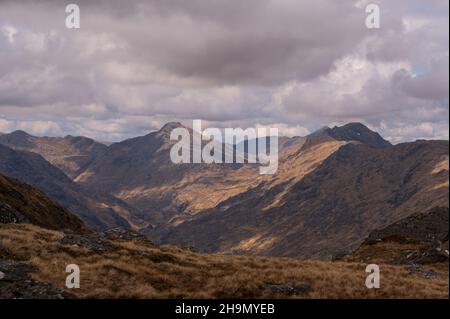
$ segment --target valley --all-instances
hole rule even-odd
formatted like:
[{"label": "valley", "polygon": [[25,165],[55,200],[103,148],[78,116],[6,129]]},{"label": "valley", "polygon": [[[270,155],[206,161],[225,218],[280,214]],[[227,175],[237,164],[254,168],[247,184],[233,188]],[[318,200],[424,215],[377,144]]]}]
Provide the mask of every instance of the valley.
[{"label": "valley", "polygon": [[[279,168],[275,175],[260,175],[258,166],[253,164],[173,164],[169,158],[171,145],[170,132],[182,124],[169,122],[160,131],[103,147],[90,140],[86,149],[77,143],[85,138],[41,138],[18,132],[0,135],[0,272],[20,279],[0,280],[0,297],[53,298],[448,298],[448,141],[419,141],[393,145],[360,123],[351,123],[343,127],[325,128],[305,137],[279,138]],[[78,264],[84,273],[80,290],[71,290],[64,287],[65,265]],[[382,289],[370,290],[365,287],[365,266],[370,263],[379,264],[383,275]],[[81,161],[73,154],[79,151],[89,160]]]},{"label": "valley", "polygon": [[[341,127],[323,128],[305,137],[279,138],[279,168],[275,175],[260,175],[256,164],[173,164],[170,160],[170,149],[176,142],[169,139],[172,130],[183,127],[178,123],[168,123],[158,131],[107,146],[85,138],[67,137],[63,139],[33,137],[18,131],[0,136],[0,148],[3,152],[0,164],[0,172],[38,187],[81,217],[91,227],[105,229],[118,226],[133,229],[147,236],[157,243],[190,246],[201,252],[323,259],[331,259],[345,251],[351,251],[364,241],[372,230],[385,226],[417,212],[422,212],[438,206],[448,207],[448,141],[419,141],[393,145],[360,123],[351,123]],[[89,159],[78,165],[78,174],[73,176],[73,164],[60,164],[74,159],[78,153]],[[17,161],[24,158],[23,168],[17,171]]]}]

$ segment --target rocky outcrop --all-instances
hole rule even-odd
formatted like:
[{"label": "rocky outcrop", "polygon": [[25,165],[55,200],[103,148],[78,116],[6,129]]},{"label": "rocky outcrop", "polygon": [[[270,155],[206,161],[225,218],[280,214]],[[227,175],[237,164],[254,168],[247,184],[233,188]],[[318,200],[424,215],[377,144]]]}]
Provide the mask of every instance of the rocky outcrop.
[{"label": "rocky outcrop", "polygon": [[449,207],[437,207],[423,213],[417,213],[410,216],[381,229],[378,229],[371,232],[366,241],[368,243],[386,240],[411,241],[422,243],[436,244],[437,243],[448,242],[449,228]]},{"label": "rocky outcrop", "polygon": [[270,284],[266,286],[266,291],[270,293],[276,294],[291,295],[299,295],[307,293],[311,291],[312,289],[311,285],[307,283],[303,284]]},{"label": "rocky outcrop", "polygon": [[0,259],[0,299],[70,299],[75,297],[59,288],[57,288],[50,284],[36,281],[31,278],[31,273],[36,272],[35,268],[27,264],[20,263],[15,261],[5,260]]},{"label": "rocky outcrop", "polygon": [[99,233],[93,233],[88,235],[70,234],[66,234],[63,238],[59,240],[59,243],[66,245],[83,247],[87,249],[98,253],[107,252],[113,251],[119,248],[106,238],[103,234]]},{"label": "rocky outcrop", "polygon": [[6,224],[13,223],[19,223],[28,222],[28,221],[24,216],[24,215],[19,212],[15,209],[9,205],[3,202],[0,202],[0,223]]},{"label": "rocky outcrop", "polygon": [[410,266],[412,272],[419,274],[424,271],[422,266],[427,265],[443,263],[448,263],[449,257],[448,243],[449,221],[449,207],[436,207],[428,211],[417,213],[397,221],[387,226],[372,231],[367,238],[354,252],[339,256],[335,255],[335,259],[351,261],[362,261],[367,262],[371,261],[382,262],[393,264],[406,264]]}]

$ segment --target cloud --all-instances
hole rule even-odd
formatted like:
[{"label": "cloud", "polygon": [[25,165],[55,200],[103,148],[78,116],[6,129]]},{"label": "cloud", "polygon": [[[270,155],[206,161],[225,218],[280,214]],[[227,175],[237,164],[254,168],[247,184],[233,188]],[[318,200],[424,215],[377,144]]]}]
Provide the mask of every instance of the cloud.
[{"label": "cloud", "polygon": [[381,8],[381,30],[370,30],[365,27],[365,1],[304,0],[190,1],[178,0],[78,1],[81,11],[81,30],[69,30],[64,27],[64,3],[55,0],[21,1],[0,0],[0,115],[11,130],[27,123],[54,123],[60,128],[34,129],[47,134],[82,134],[105,140],[117,140],[150,131],[167,121],[177,120],[187,123],[198,118],[218,127],[276,125],[286,134],[301,135],[325,125],[340,124],[357,119],[400,141],[418,138],[448,138],[448,0],[421,0],[377,0]]},{"label": "cloud", "polygon": [[34,121],[36,120],[28,121],[16,121],[8,120],[0,118],[0,132],[5,132],[13,130],[23,130],[28,132],[32,134],[41,135],[60,135],[62,132],[58,124],[54,122],[48,121]]},{"label": "cloud", "polygon": [[16,30],[13,26],[7,25],[6,25],[1,28],[1,31],[6,38],[7,38],[8,42],[12,44],[13,43],[15,42],[15,36],[17,33],[17,28]]}]

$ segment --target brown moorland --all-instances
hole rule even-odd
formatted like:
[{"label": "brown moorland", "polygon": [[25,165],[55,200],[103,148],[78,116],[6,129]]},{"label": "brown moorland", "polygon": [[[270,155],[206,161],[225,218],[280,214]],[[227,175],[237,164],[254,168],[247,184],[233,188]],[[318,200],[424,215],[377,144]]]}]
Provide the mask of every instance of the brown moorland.
[{"label": "brown moorland", "polygon": [[[35,267],[37,271],[32,274],[34,280],[49,283],[58,288],[64,288],[66,275],[65,270],[66,265],[74,263],[81,267],[81,288],[67,291],[81,298],[277,298],[448,298],[448,271],[431,278],[426,278],[416,273],[412,273],[404,266],[381,264],[381,289],[367,289],[365,285],[367,263],[353,262],[304,261],[295,259],[248,256],[233,256],[214,254],[199,254],[186,249],[170,246],[157,247],[147,240],[120,240],[116,239],[111,241],[115,248],[100,252],[78,245],[62,244],[61,240],[65,235],[61,232],[49,230],[26,224],[0,224],[0,259],[20,261]],[[269,289],[270,285],[310,285],[306,292],[290,294],[275,292]]]}]

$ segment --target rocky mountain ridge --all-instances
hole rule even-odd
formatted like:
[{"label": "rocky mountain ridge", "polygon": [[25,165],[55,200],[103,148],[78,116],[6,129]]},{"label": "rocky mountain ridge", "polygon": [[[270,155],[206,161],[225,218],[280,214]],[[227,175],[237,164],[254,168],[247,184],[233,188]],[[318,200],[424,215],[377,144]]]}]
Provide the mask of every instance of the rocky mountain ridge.
[{"label": "rocky mountain ridge", "polygon": [[[418,212],[437,206],[448,207],[448,141],[422,141],[393,145],[360,123],[350,123],[341,127],[324,128],[306,137],[280,138],[279,167],[276,174],[268,176],[258,175],[258,166],[253,164],[173,164],[170,160],[170,148],[176,141],[170,141],[170,133],[174,128],[181,127],[181,123],[168,123],[159,131],[110,145],[97,154],[71,182],[75,185],[94,194],[99,190],[129,205],[129,213],[119,214],[126,222],[108,222],[108,226],[132,226],[158,242],[192,246],[202,251],[238,254],[255,254],[327,259],[344,250],[350,251],[359,245],[371,231]],[[41,182],[49,179],[42,175]],[[94,218],[95,214],[82,217]]]}]

